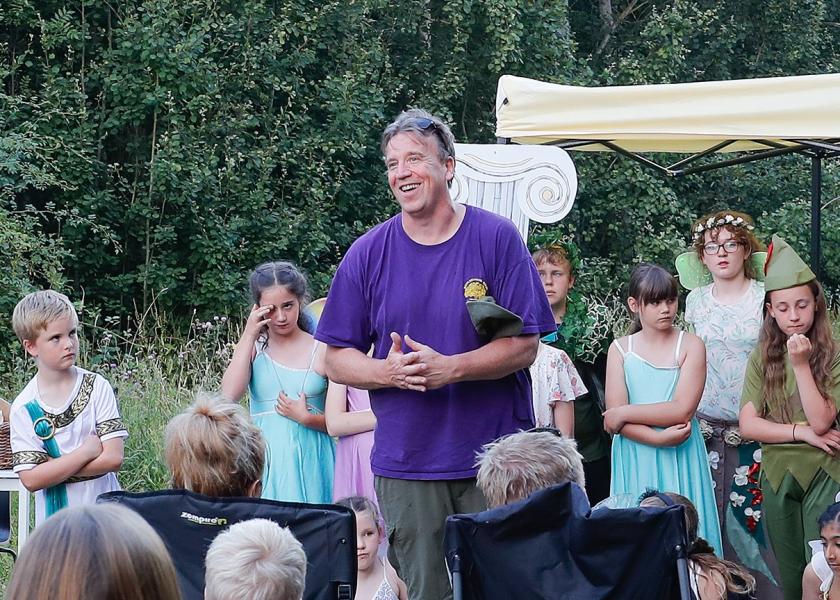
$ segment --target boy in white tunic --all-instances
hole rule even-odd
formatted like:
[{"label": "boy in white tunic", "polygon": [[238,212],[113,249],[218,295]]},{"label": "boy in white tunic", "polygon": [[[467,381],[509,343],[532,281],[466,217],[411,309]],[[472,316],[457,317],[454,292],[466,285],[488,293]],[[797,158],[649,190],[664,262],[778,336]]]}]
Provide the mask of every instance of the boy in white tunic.
[{"label": "boy in white tunic", "polygon": [[62,294],[48,290],[28,294],[15,307],[12,321],[15,332],[29,355],[36,361],[37,372],[13,403],[10,415],[13,468],[26,488],[36,494],[36,526],[53,513],[67,506],[94,503],[99,494],[120,489],[115,475],[123,463],[124,439],[128,434],[120,417],[113,389],[103,377],[74,365],[78,349],[78,318],[72,303]]}]

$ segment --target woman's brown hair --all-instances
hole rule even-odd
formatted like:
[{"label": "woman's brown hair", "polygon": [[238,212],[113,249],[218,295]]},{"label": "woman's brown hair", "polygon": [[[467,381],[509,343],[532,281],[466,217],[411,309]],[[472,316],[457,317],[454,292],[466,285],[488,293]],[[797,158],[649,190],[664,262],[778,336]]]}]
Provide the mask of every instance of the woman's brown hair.
[{"label": "woman's brown hair", "polygon": [[[745,275],[750,279],[756,279],[757,275],[754,270],[754,266],[749,257],[756,252],[765,251],[765,246],[755,237],[753,219],[745,213],[731,210],[724,210],[706,215],[696,220],[692,226],[692,232],[696,233],[693,245],[695,252],[700,260],[704,259],[705,232],[709,230],[711,239],[716,242],[721,229],[725,229],[731,234],[731,238],[744,246],[745,250]],[[710,221],[715,224],[723,220],[724,224],[705,227]],[[730,215],[732,223],[737,221],[740,225],[735,225],[725,222]]]},{"label": "woman's brown hair", "polygon": [[[758,343],[764,368],[763,394],[765,399],[765,413],[762,417],[770,417],[777,422],[790,423],[794,420],[785,393],[786,380],[785,361],[787,336],[779,327],[775,320],[766,308],[773,292],[768,292],[765,296],[765,312]],[[821,286],[818,281],[814,280],[806,284],[813,293],[815,300],[815,311],[813,324],[806,334],[812,345],[809,363],[817,388],[824,399],[833,406],[835,400],[832,396],[833,379],[832,372],[832,364],[837,351],[828,315],[826,299]]]},{"label": "woman's brown hair", "polygon": [[85,599],[108,600],[179,600],[180,596],[175,568],[163,542],[147,522],[128,508],[111,504],[100,504],[66,508],[55,514],[37,528],[23,550],[15,566],[6,596],[7,600],[72,600]]},{"label": "woman's brown hair", "polygon": [[[687,557],[699,567],[700,572],[707,576],[719,588],[720,598],[726,598],[726,592],[748,595],[755,590],[755,578],[741,566],[733,562],[718,558],[707,541],[698,535],[699,521],[698,513],[692,502],[687,498],[679,494],[671,492],[662,493],[675,503],[683,506],[688,540]],[[653,490],[643,495],[642,506],[652,506],[663,507],[667,505]]]},{"label": "woman's brown hair", "polygon": [[218,397],[201,396],[196,402],[169,422],[165,431],[165,461],[171,475],[172,488],[183,489],[210,496],[223,497],[259,495],[258,483],[262,479],[265,457],[265,443],[261,431],[252,422],[246,410],[241,406]]}]

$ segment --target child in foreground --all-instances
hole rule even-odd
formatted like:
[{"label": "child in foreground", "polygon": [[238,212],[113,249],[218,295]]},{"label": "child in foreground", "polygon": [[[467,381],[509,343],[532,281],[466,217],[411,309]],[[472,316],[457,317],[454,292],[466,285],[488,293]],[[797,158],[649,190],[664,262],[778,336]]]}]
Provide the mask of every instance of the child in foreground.
[{"label": "child in foreground", "polygon": [[25,350],[35,360],[37,372],[13,403],[10,415],[10,434],[14,469],[25,487],[36,495],[36,525],[65,506],[93,504],[99,494],[120,489],[115,473],[119,471],[123,461],[124,439],[128,434],[120,416],[113,389],[103,377],[76,366],[75,361],[78,351],[78,317],[72,304],[66,296],[51,290],[29,293],[15,307],[12,321],[13,327]]},{"label": "child in foreground", "polygon": [[644,494],[640,504],[643,507],[667,507],[675,504],[683,506],[687,531],[688,545],[686,552],[689,564],[689,582],[693,596],[698,600],[746,600],[754,598],[755,580],[751,574],[738,564],[717,557],[704,538],[698,536],[698,515],[696,509],[689,499],[679,494],[650,491]]},{"label": "child in foreground", "polygon": [[647,489],[664,489],[676,491],[690,499],[698,510],[700,536],[707,540],[718,555],[722,556],[721,537],[708,460],[695,415],[705,382],[705,349],[699,337],[674,328],[678,290],[675,278],[661,267],[647,263],[633,269],[628,287],[628,306],[635,318],[629,335],[615,341],[609,350],[607,373],[605,427],[615,435],[612,446],[612,495],[629,495],[637,498]]},{"label": "child in foreground", "polygon": [[840,599],[840,578],[834,576],[840,573],[840,502],[836,502],[825,510],[818,520],[820,535],[819,541],[811,543],[814,553],[809,564],[803,572],[802,591],[802,600],[835,600]]},{"label": "child in foreground", "polygon": [[16,564],[5,596],[6,600],[152,600],[181,600],[176,572],[166,547],[160,537],[144,519],[132,510],[119,505],[107,503],[70,508],[49,519],[36,530],[22,551]]},{"label": "child in foreground", "polygon": [[837,454],[840,449],[840,433],[837,429],[837,416],[840,399],[840,357],[828,317],[825,297],[814,273],[784,240],[774,235],[765,267],[765,313],[758,345],[750,356],[746,371],[740,411],[740,426],[743,437],[761,442],[762,450],[760,488],[763,498],[761,519],[765,524],[777,561],[785,600],[800,600],[803,572],[811,555],[808,540],[817,539],[817,520],[826,505],[832,504],[840,488],[840,464]]},{"label": "child in foreground", "polygon": [[356,496],[339,500],[336,504],[353,509],[356,518],[358,575],[355,600],[407,600],[408,596],[406,585],[399,577],[388,561],[378,556],[379,545],[383,534],[377,509],[373,502],[366,498]]}]

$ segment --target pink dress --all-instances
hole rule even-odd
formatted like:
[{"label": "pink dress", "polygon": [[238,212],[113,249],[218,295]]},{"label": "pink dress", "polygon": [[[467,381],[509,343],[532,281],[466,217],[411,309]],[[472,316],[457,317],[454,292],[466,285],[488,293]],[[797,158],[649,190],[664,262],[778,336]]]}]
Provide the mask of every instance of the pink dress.
[{"label": "pink dress", "polygon": [[[334,501],[351,496],[364,496],[378,504],[375,496],[373,475],[371,469],[370,457],[375,433],[371,431],[340,437],[336,449],[335,474],[333,488],[333,497]],[[367,391],[354,388],[348,386],[347,391],[348,411],[353,412],[364,410],[370,410],[370,399]]]}]

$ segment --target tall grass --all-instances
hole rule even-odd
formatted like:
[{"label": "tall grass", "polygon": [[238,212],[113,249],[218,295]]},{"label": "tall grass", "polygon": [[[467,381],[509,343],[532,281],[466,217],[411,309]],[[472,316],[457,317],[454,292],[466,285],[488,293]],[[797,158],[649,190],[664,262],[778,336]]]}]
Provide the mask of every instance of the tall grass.
[{"label": "tall grass", "polygon": [[[167,422],[191,402],[199,391],[216,392],[240,332],[239,319],[217,316],[207,320],[193,320],[187,328],[170,322],[162,315],[145,315],[134,329],[119,329],[114,320],[93,315],[88,323],[82,313],[80,349],[77,364],[105,377],[115,389],[122,417],[129,432],[125,448],[125,459],[118,477],[124,489],[132,491],[154,490],[167,487],[168,477],[163,462],[163,433]],[[34,363],[22,354],[13,357],[14,367],[0,383],[0,393],[11,401],[35,373]]]}]

